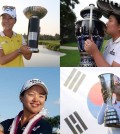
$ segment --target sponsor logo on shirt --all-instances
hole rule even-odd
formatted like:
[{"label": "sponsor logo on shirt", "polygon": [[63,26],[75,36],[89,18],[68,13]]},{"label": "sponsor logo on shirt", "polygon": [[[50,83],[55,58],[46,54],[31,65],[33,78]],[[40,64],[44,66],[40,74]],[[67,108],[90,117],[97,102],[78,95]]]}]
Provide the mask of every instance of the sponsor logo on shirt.
[{"label": "sponsor logo on shirt", "polygon": [[114,49],[108,53],[112,54],[110,55],[115,55]]},{"label": "sponsor logo on shirt", "polygon": [[41,127],[39,126],[35,127],[31,130],[35,131],[39,128]]}]

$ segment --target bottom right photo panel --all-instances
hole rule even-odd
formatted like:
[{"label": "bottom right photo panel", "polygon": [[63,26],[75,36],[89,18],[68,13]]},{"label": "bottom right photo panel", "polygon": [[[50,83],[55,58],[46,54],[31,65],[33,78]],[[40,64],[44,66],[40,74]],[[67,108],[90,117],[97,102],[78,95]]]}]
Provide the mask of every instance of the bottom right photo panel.
[{"label": "bottom right photo panel", "polygon": [[120,132],[120,68],[94,68],[68,67],[70,68],[62,67],[60,69],[60,107],[60,114],[61,134],[113,134],[119,134]]}]

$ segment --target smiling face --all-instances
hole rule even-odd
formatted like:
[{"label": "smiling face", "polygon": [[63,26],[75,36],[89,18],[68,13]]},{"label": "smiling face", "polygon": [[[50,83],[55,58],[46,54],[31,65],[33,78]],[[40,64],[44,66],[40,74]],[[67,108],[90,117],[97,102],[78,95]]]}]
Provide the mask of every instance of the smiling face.
[{"label": "smiling face", "polygon": [[16,21],[16,20],[9,15],[7,14],[3,14],[2,17],[2,26],[4,31],[7,30],[12,30],[13,27]]},{"label": "smiling face", "polygon": [[106,31],[109,35],[113,36],[113,35],[118,33],[119,35],[120,31],[120,25],[117,21],[117,20],[114,15],[110,15],[109,19],[106,25],[107,29]]},{"label": "smiling face", "polygon": [[23,104],[23,108],[25,109],[23,109],[25,113],[30,114],[36,114],[41,111],[44,106],[46,97],[46,94],[43,88],[44,87],[42,87],[38,85],[36,85],[32,86],[32,87],[25,91],[23,96],[20,96],[21,101]]}]

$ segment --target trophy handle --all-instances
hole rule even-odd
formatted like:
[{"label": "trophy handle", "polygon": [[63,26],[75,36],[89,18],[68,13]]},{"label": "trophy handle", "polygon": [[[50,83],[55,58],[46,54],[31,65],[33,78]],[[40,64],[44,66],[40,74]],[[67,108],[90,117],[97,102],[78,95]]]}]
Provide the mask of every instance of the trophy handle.
[{"label": "trophy handle", "polygon": [[93,18],[92,20],[93,12],[93,10],[94,4],[90,4],[89,7],[90,5],[90,15],[89,28],[89,38],[92,39],[92,22]]}]

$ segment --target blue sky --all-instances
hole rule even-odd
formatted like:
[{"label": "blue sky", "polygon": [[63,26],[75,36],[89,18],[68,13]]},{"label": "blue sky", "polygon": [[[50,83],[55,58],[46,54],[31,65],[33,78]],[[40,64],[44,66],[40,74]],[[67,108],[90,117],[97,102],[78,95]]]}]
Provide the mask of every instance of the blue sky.
[{"label": "blue sky", "polygon": [[21,109],[22,111],[22,104],[19,100],[19,93],[23,85],[28,79],[37,78],[41,80],[45,83],[48,88],[49,93],[47,101],[46,100],[45,108],[47,108],[49,113],[49,116],[52,117],[60,114],[60,106],[59,102],[60,96],[60,87],[59,82],[60,84],[59,68],[39,68],[35,67],[37,68],[1,68],[0,71],[0,121],[10,118],[12,118],[16,116]]},{"label": "blue sky", "polygon": [[[48,11],[48,12],[45,17],[41,19],[40,24],[41,30],[41,34],[48,34],[55,35],[56,33],[60,33],[60,1],[58,0],[1,0],[0,3],[0,13],[2,9],[3,4],[4,5],[14,6],[16,7],[17,17],[17,22],[14,27],[14,31],[22,34],[27,33],[28,23],[28,19],[24,16],[23,11],[26,7],[31,6],[41,6],[47,9]],[[1,24],[0,26],[0,30],[2,30]]]}]

